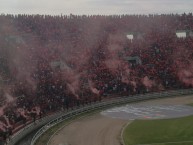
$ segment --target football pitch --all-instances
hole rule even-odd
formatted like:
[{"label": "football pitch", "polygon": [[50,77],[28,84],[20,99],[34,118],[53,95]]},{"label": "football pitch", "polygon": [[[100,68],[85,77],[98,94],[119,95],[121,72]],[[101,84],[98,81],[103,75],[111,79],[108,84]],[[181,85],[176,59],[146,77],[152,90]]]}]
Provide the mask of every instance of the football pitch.
[{"label": "football pitch", "polygon": [[123,139],[125,143],[125,145],[193,145],[193,116],[189,116],[187,117],[180,118],[174,119],[152,120],[136,120],[134,121],[125,128],[123,134]]}]

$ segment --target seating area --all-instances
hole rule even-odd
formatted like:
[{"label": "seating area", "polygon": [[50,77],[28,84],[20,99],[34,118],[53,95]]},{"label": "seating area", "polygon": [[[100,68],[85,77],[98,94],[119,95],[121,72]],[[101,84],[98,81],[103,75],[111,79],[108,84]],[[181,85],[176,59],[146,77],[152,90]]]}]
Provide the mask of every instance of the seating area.
[{"label": "seating area", "polygon": [[161,15],[114,15],[110,16],[94,15],[88,16],[68,15],[53,16],[45,15],[0,15],[0,117],[0,134],[1,140],[5,140],[14,133],[28,124],[33,122],[37,119],[61,110],[83,105],[94,102],[121,96],[125,95],[130,96],[136,94],[141,94],[169,90],[191,88],[193,87],[193,39],[192,35],[186,35],[186,37],[178,37],[177,32],[192,32],[193,28],[193,16],[191,13],[180,15],[175,14]]}]

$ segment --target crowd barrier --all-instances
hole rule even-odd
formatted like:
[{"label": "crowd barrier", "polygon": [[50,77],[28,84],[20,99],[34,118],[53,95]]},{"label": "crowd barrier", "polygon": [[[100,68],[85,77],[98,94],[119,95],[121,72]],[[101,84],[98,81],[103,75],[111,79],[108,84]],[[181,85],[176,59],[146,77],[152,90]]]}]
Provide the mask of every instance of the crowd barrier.
[{"label": "crowd barrier", "polygon": [[143,94],[131,96],[125,96],[117,98],[112,99],[108,101],[97,102],[89,105],[75,108],[74,109],[67,112],[68,111],[62,111],[50,116],[48,116],[40,120],[39,120],[35,123],[33,123],[27,126],[18,132],[13,136],[11,138],[8,144],[9,145],[14,145],[28,134],[33,131],[39,128],[40,128],[37,132],[32,139],[31,144],[31,145],[35,145],[35,143],[39,138],[42,134],[50,128],[59,123],[74,116],[79,115],[83,113],[89,112],[97,109],[101,109],[113,106],[129,103],[140,101],[144,101],[146,100],[162,98],[176,96],[184,95],[193,94],[193,89],[184,89],[182,90],[177,90],[162,92],[153,93],[147,94]]}]

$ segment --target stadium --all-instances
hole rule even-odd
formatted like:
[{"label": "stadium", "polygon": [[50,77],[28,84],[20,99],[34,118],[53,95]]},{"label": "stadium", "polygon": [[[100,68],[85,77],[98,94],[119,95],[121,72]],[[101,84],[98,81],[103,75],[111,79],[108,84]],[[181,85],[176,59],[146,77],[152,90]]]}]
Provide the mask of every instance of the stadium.
[{"label": "stadium", "polygon": [[[18,7],[28,3],[18,0],[17,11],[15,6],[10,10],[4,0],[2,0],[0,19],[0,145],[193,145],[193,26],[193,16],[191,12],[193,9],[188,7],[193,2],[184,2],[185,7],[180,12],[175,9],[179,3],[175,0],[177,4],[169,2],[165,5],[173,5],[172,10],[158,13],[152,12],[148,6],[142,14],[135,14],[124,11],[114,11],[116,7],[129,8],[130,0],[120,3],[109,0],[102,3],[109,11],[102,11],[103,6],[97,11],[100,1],[86,2],[93,8],[93,12],[87,10],[86,6],[78,11],[88,14],[59,14],[52,9],[53,13],[46,13],[53,4],[49,1],[44,8],[37,7],[39,11],[31,11],[34,9],[26,5],[24,9]],[[147,3],[140,1],[134,4],[146,5],[159,4],[163,6],[163,3],[148,1]],[[67,7],[79,5],[73,2],[66,2]],[[61,8],[58,1],[57,10]],[[17,5],[10,2],[9,6]],[[113,12],[108,9],[112,6]],[[81,5],[84,0],[80,0]]]}]

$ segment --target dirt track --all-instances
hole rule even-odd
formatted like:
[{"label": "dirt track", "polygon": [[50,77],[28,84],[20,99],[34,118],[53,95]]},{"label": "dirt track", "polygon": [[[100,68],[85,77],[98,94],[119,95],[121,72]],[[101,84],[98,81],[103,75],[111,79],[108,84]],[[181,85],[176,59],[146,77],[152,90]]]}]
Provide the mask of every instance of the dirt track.
[{"label": "dirt track", "polygon": [[[90,117],[84,118],[80,120],[75,121],[71,124],[65,127],[58,132],[57,133],[51,140],[50,144],[48,145],[120,145],[119,139],[121,132],[122,127],[129,121],[124,120],[114,119],[103,116],[99,114]],[[140,103],[151,104],[180,104],[186,104],[193,103],[193,97],[191,94],[191,96],[162,99],[155,100],[143,102]]]},{"label": "dirt track", "polygon": [[128,121],[108,118],[98,114],[87,118],[86,118],[76,121],[64,128],[55,135],[52,139],[49,145],[120,145],[119,141],[120,133],[122,126]]}]

